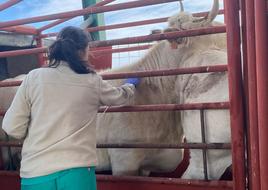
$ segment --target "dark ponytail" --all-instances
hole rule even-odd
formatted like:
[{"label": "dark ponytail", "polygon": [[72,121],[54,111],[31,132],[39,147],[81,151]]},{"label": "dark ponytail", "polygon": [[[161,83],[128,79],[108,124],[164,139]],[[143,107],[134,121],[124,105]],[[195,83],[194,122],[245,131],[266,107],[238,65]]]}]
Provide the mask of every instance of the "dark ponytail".
[{"label": "dark ponytail", "polygon": [[49,48],[49,67],[56,67],[59,65],[60,61],[66,61],[74,72],[81,74],[96,73],[91,65],[89,65],[87,61],[83,61],[79,55],[79,51],[83,51],[87,49],[88,44],[91,40],[89,35],[81,29],[76,27],[75,27],[70,26],[63,28],[59,34],[58,35],[56,40]]}]

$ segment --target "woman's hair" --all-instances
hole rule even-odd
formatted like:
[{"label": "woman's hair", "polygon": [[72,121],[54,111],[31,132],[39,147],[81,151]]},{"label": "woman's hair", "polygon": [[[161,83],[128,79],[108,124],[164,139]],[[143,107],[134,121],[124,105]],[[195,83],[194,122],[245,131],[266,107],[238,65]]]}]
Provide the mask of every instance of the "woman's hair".
[{"label": "woman's hair", "polygon": [[85,51],[88,45],[88,44],[91,40],[90,36],[86,32],[79,28],[71,26],[70,26],[63,28],[58,35],[55,42],[49,47],[49,67],[56,67],[59,65],[60,61],[66,61],[70,67],[73,71],[79,74],[82,74],[95,73],[94,69],[92,67],[87,61],[83,61],[79,54],[79,51]]}]

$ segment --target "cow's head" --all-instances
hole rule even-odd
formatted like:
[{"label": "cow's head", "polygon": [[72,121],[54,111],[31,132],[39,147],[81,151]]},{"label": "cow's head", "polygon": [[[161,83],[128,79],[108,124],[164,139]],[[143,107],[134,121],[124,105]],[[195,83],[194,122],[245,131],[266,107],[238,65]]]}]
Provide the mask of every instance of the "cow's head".
[{"label": "cow's head", "polygon": [[[182,2],[180,1],[181,10],[180,11],[178,14],[173,16],[168,19],[168,28],[164,30],[164,32],[168,32],[177,31],[186,30],[204,27],[210,26],[213,20],[214,20],[218,13],[219,9],[219,2],[218,0],[214,0],[214,3],[210,12],[204,17],[195,17],[190,13],[184,12],[184,10]],[[176,45],[183,43],[185,40],[185,38],[181,38],[177,39],[169,40],[171,42],[171,46],[174,48],[178,46]]]}]

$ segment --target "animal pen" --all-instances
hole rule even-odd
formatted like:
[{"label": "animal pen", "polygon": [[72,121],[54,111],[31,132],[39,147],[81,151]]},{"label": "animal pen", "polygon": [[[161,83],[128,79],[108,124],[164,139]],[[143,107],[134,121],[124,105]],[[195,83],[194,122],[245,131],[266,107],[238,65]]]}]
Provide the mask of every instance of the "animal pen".
[{"label": "animal pen", "polygon": [[[118,79],[130,77],[138,77],[161,76],[214,72],[228,72],[230,102],[214,102],[187,104],[136,105],[125,107],[111,107],[106,110],[102,108],[98,112],[127,112],[185,110],[200,110],[201,116],[203,110],[212,109],[229,109],[231,121],[231,143],[206,143],[205,138],[202,143],[184,143],[175,145],[155,144],[98,144],[98,148],[153,148],[202,149],[205,160],[206,160],[206,149],[232,149],[232,167],[233,181],[201,180],[189,180],[176,178],[154,177],[140,177],[101,175],[97,175],[98,189],[113,190],[127,189],[132,190],[136,189],[143,190],[147,189],[162,190],[166,189],[175,190],[268,190],[268,151],[267,147],[268,141],[268,56],[267,51],[268,47],[267,8],[267,0],[224,0],[224,6],[225,26],[216,26],[212,27],[134,37],[112,40],[91,42],[91,47],[104,47],[117,45],[156,41],[167,39],[173,39],[181,37],[203,35],[227,32],[228,65],[206,66],[191,68],[185,68],[129,73],[105,74],[103,79]],[[0,23],[0,30],[20,34],[34,35],[37,43],[37,48],[21,50],[0,52],[0,58],[13,56],[34,54],[38,55],[39,66],[45,65],[46,60],[45,54],[48,50],[42,46],[42,39],[57,35],[53,33],[44,34],[43,31],[77,16],[81,15],[114,11],[177,1],[178,0],[140,0],[110,5],[114,0],[104,0],[92,6],[80,10],[3,22]],[[19,177],[18,172],[0,171],[0,189],[19,189]],[[154,23],[165,22],[167,18],[143,21],[88,28],[89,32],[142,25]],[[96,48],[94,52],[110,53],[148,48],[149,47],[132,47],[132,48],[100,50]],[[30,28],[23,26],[24,24],[40,22],[42,21],[54,21],[49,24],[40,28]],[[0,5],[0,11],[20,2],[20,0],[10,0]],[[22,143],[10,141],[6,142],[1,141],[0,146],[15,147],[20,147]],[[0,87],[20,86],[21,81],[13,82],[0,82]],[[1,110],[0,115],[4,116],[6,110]],[[3,164],[0,158],[0,167],[3,168]],[[198,13],[197,15],[205,15],[205,13]]]}]

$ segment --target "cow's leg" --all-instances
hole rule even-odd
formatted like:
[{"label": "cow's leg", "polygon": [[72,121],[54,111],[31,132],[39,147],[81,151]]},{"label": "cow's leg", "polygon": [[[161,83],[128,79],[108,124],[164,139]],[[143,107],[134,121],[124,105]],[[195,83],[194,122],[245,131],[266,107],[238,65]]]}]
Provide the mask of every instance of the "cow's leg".
[{"label": "cow's leg", "polygon": [[144,151],[142,150],[137,150],[115,149],[109,149],[108,151],[109,153],[112,167],[113,175],[130,175],[134,176],[139,175],[140,169],[141,164],[144,159]]},{"label": "cow's leg", "polygon": [[208,166],[209,178],[212,179],[220,179],[227,167],[229,167],[232,163],[231,155],[231,151],[229,150],[208,150]]},{"label": "cow's leg", "polygon": [[111,170],[111,166],[110,159],[108,154],[108,150],[106,149],[97,149],[97,151],[98,165],[96,167],[96,171],[99,172],[103,171],[107,171]]},{"label": "cow's leg", "polygon": [[185,179],[204,179],[204,174],[202,158],[202,151],[200,150],[191,150],[190,153],[190,161],[189,165],[187,169],[183,175],[182,178]]},{"label": "cow's leg", "polygon": [[[207,163],[208,169],[207,167],[208,177],[210,179],[220,179],[221,175],[223,174],[225,170],[231,163],[231,161],[230,150],[208,150],[207,157]],[[186,171],[181,178],[186,179],[204,179],[204,174],[202,150],[191,150],[190,155],[191,153],[191,157],[189,166]]]}]

